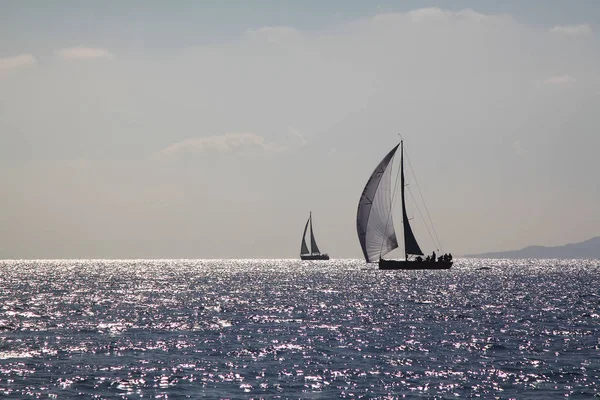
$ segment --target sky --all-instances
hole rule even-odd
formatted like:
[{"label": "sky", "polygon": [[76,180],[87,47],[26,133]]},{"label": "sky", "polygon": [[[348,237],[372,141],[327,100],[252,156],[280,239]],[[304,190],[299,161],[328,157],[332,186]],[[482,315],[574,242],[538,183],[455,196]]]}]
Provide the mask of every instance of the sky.
[{"label": "sky", "polygon": [[[362,254],[356,232],[356,208],[365,183],[380,160],[403,136],[412,174],[407,179],[415,199],[423,198],[445,253],[462,254],[516,249],[531,245],[558,245],[600,236],[600,185],[597,178],[600,143],[600,3],[593,0],[503,1],[265,1],[56,1],[43,4],[35,1],[5,0],[0,5],[0,258],[297,258],[308,212],[312,210],[318,246],[334,258],[360,258]],[[426,253],[436,248],[428,232],[410,195],[407,205],[417,239]],[[393,217],[400,236],[400,206],[396,204]]]}]

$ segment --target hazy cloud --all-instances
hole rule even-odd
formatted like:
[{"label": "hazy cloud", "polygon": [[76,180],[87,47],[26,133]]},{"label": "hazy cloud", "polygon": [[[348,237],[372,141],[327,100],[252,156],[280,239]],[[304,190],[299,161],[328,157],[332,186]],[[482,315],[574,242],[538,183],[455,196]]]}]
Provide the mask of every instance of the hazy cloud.
[{"label": "hazy cloud", "polygon": [[550,31],[554,33],[557,33],[572,36],[580,36],[592,34],[592,30],[589,24],[580,24],[578,25],[558,25],[553,27]]},{"label": "hazy cloud", "polygon": [[16,68],[32,66],[37,64],[36,58],[31,54],[21,54],[14,56],[10,57],[0,58],[0,71],[10,70]]},{"label": "hazy cloud", "polygon": [[[455,18],[462,18],[479,21],[489,18],[486,15],[476,12],[471,9],[467,9],[455,12],[453,11],[445,10],[435,7],[430,8],[425,8],[409,11],[407,14],[413,22],[419,22],[433,20],[439,20]],[[380,15],[380,17],[385,17],[385,13],[384,15]],[[399,13],[398,15],[403,15]]]},{"label": "hazy cloud", "polygon": [[292,138],[295,143],[301,146],[305,146],[308,142],[302,133],[297,129],[293,127],[289,127],[288,130],[288,135]]},{"label": "hazy cloud", "polygon": [[265,39],[266,41],[271,43],[275,43],[279,42],[283,40],[288,40],[294,38],[298,38],[302,35],[298,31],[293,28],[284,26],[268,26],[255,29],[250,29],[245,32],[245,37],[250,38]]},{"label": "hazy cloud", "polygon": [[199,153],[211,150],[222,152],[228,152],[252,148],[258,148],[265,151],[276,152],[286,150],[286,147],[267,141],[262,136],[249,132],[244,133],[231,133],[215,136],[191,138],[172,144],[160,151],[158,154],[158,159],[171,159],[180,157],[186,155]]},{"label": "hazy cloud", "polygon": [[66,59],[89,59],[104,58],[111,59],[115,58],[113,53],[106,49],[81,46],[75,46],[77,47],[64,48],[57,51],[57,55],[61,58]]},{"label": "hazy cloud", "polygon": [[568,75],[557,75],[559,76],[554,76],[547,79],[543,81],[544,84],[549,85],[564,85],[572,83],[576,82],[575,81],[575,80],[572,76]]},{"label": "hazy cloud", "polygon": [[521,142],[521,140],[515,140],[513,143],[513,149],[517,155],[522,156],[524,156],[527,152],[525,148],[523,146]]}]

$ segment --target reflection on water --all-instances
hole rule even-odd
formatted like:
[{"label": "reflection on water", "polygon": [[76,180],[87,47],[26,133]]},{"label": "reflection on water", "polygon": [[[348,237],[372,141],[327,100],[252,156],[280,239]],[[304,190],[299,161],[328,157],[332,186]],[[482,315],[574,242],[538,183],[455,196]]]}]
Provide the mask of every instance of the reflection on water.
[{"label": "reflection on water", "polygon": [[589,398],[600,393],[600,283],[598,261],[458,260],[450,271],[380,271],[357,260],[306,262],[287,260],[157,261],[131,260],[123,261],[0,261],[0,393],[16,398],[91,396],[102,398],[176,398],[180,397],[277,398],[391,398],[404,394],[414,397],[546,398],[550,396]]}]

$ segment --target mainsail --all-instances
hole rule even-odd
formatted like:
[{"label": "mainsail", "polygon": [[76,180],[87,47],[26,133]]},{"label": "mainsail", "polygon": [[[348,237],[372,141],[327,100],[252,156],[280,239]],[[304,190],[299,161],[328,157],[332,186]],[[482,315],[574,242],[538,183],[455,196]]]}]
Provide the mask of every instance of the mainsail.
[{"label": "mainsail", "polygon": [[307,246],[305,238],[306,236],[307,229],[309,224],[310,218],[308,219],[306,223],[302,237],[302,241],[300,254],[308,254],[310,253]]},{"label": "mainsail", "polygon": [[367,262],[374,262],[397,247],[398,245],[391,214],[392,199],[391,196],[391,170],[390,165],[399,145],[397,145],[388,153],[375,169],[368,181],[363,191],[359,202],[357,214],[357,230],[364,256]]},{"label": "mainsail", "polygon": [[405,253],[406,259],[408,254],[415,255],[424,255],[420,248],[417,242],[410,226],[409,221],[406,210],[405,201],[405,188],[404,169],[404,165],[403,161],[404,157],[403,146],[403,142],[401,142],[401,186],[402,207],[403,219],[404,237],[405,249]]},{"label": "mainsail", "polygon": [[311,244],[311,254],[319,254],[320,252],[315,239],[314,234],[312,223],[312,213],[311,213],[309,218],[310,224]]}]

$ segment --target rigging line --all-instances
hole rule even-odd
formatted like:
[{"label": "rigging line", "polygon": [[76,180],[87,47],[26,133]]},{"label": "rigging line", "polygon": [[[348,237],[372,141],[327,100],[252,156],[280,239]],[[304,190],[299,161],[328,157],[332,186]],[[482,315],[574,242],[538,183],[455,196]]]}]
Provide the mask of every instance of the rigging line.
[{"label": "rigging line", "polygon": [[412,200],[415,207],[418,211],[421,218],[428,232],[429,236],[433,243],[438,249],[439,252],[442,248],[441,243],[435,238],[430,229],[429,225],[431,225],[431,229],[433,230],[433,224],[430,220],[429,222],[425,219],[423,214],[417,201],[409,185],[408,188]]},{"label": "rigging line", "polygon": [[[432,239],[441,250],[443,247],[439,238],[431,217],[429,213],[428,209],[424,201],[422,194],[419,189],[419,194],[429,220],[429,223],[425,222],[427,221],[421,213],[421,215],[429,232],[429,226],[427,225],[431,225],[431,228],[433,232],[433,236],[432,236],[430,231],[430,234],[431,239]],[[411,191],[411,195],[415,204],[419,210],[420,210],[417,204],[418,204],[412,192]]]},{"label": "rigging line", "polygon": [[[394,205],[397,191],[398,181],[400,175],[401,174],[397,173],[393,191],[392,194],[392,198],[385,227],[380,249],[380,259],[381,257],[381,253],[383,249],[383,246],[387,231],[387,228],[392,215],[393,205]],[[393,162],[395,158],[396,153],[394,153],[393,159],[389,161],[393,166]],[[401,166],[399,163],[398,170],[399,171]],[[388,167],[390,167],[389,164]],[[384,172],[385,174],[385,169]]]},{"label": "rigging line", "polygon": [[427,206],[424,199],[417,179],[413,169],[413,168],[407,153],[407,157],[408,163],[412,173],[422,201],[426,211],[436,239],[440,249],[442,249],[442,246],[438,236]]},{"label": "rigging line", "polygon": [[[431,232],[427,223],[424,224],[428,232],[429,236],[436,246],[438,251],[443,251],[443,250],[440,244],[436,242]],[[414,203],[415,207],[418,211],[424,222],[426,220],[425,219],[411,190],[409,186],[409,192]]]}]

